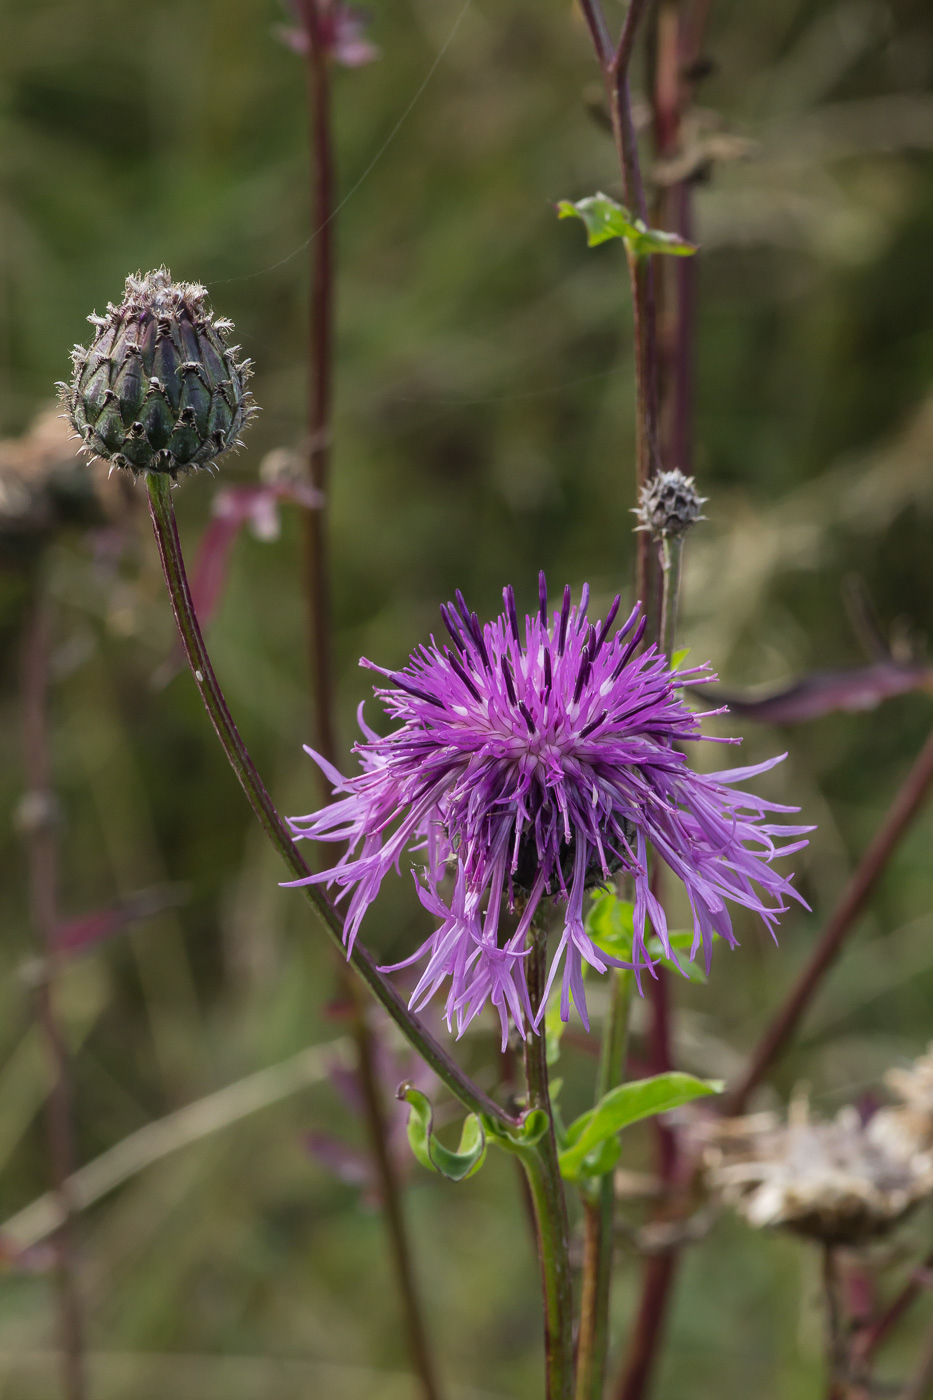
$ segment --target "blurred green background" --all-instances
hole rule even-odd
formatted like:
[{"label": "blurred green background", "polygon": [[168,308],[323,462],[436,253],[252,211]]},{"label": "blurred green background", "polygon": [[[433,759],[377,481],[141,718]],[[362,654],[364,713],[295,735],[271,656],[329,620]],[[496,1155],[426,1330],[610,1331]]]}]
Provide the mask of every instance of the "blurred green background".
[{"label": "blurred green background", "polygon": [[[341,742],[348,753],[367,683],[361,653],[394,667],[436,623],[438,603],[461,586],[482,617],[496,610],[506,581],[528,603],[543,565],[554,586],[589,580],[600,608],[631,580],[633,425],[630,307],[621,249],[586,250],[580,225],[557,223],[553,202],[619,187],[612,143],[590,111],[595,70],[580,17],[562,0],[382,0],[371,9],[379,62],[335,77],[340,182],[338,380],[332,509]],[[859,575],[899,653],[922,655],[933,620],[933,16],[925,0],[721,0],[712,7],[707,50],[716,63],[699,102],[744,144],[744,159],[719,162],[697,194],[700,287],[696,469],[710,517],[689,546],[681,639],[739,689],[864,659],[844,607],[844,581]],[[48,403],[88,312],[120,296],[126,273],[166,263],[177,277],[203,281],[255,364],[259,418],[222,480],[253,481],[265,452],[300,445],[305,414],[308,230],[304,65],[272,33],[285,16],[272,0],[6,0],[0,9],[0,437],[16,438]],[[163,681],[174,634],[137,490],[121,558],[81,530],[56,536],[45,557],[54,603],[53,752],[62,809],[62,910],[73,916],[170,881],[181,902],[72,964],[61,997],[74,1051],[80,1161],[88,1161],[149,1122],[346,1030],[330,1011],[334,967],[300,897],[277,887],[279,871],[242,802],[186,675]],[[143,1170],[83,1214],[80,1236],[97,1398],[402,1400],[412,1389],[378,1215],[305,1149],[311,1131],[362,1141],[356,1120],[326,1077]],[[790,750],[767,787],[820,825],[798,878],[816,913],[788,916],[778,949],[742,919],[740,951],[719,950],[709,987],[678,988],[681,1067],[728,1075],[790,979],[931,724],[929,694],[783,731],[731,720],[750,758]],[[451,1397],[531,1399],[541,1393],[538,1284],[510,1162],[494,1157],[478,1177],[456,1188],[412,1171],[406,1197],[431,1324]],[[687,1257],[657,1400],[794,1400],[821,1393],[817,1261],[804,1246],[723,1221]],[[802,1078],[825,1113],[877,1085],[881,1071],[923,1049],[933,1027],[933,812],[917,821],[775,1082],[783,1096]],[[277,542],[241,537],[210,641],[231,706],[282,811],[307,812],[319,802],[315,771],[299,747],[310,735],[297,516],[285,506]],[[32,954],[22,842],[12,819],[22,790],[17,660],[27,561],[15,551],[3,568],[0,620],[0,861],[0,1215],[11,1217],[45,1191],[44,1069],[23,968]],[[13,1270],[0,1280],[0,1397],[29,1400],[55,1396],[48,1280]],[[388,884],[366,935],[385,955],[402,956],[423,925],[409,882]],[[220,484],[202,475],[176,496],[183,538],[193,552]],[[581,1046],[564,1053],[565,1098],[584,1104],[594,1064]],[[622,1250],[614,1310],[620,1328],[635,1295],[637,1263]],[[490,1023],[463,1050],[480,1074],[496,1073]],[[920,1215],[905,1232],[905,1249],[926,1249],[930,1222]],[[644,1167],[651,1143],[633,1132],[628,1160]],[[907,1364],[895,1347],[884,1364],[895,1376]]]}]

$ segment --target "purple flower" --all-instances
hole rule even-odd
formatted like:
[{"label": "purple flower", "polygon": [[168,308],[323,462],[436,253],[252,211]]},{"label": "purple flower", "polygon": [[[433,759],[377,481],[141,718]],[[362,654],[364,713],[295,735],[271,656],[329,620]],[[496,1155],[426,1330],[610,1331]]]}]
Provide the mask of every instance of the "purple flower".
[{"label": "purple flower", "polygon": [[[440,611],[453,645],[420,646],[400,672],[382,671],[391,685],[376,690],[396,727],[383,739],[359,720],[366,739],[356,746],[363,771],[348,780],[308,748],[343,797],[317,813],[290,820],[295,837],[349,843],[336,865],[297,883],[325,882],[349,897],[344,937],[350,947],[384,877],[409,848],[424,852],[424,869],[415,877],[420,899],[439,926],[404,965],[427,960],[410,1004],[417,1010],[447,982],[447,1024],[461,1033],[488,1000],[499,1012],[505,1041],[510,1019],[523,1034],[523,1020],[532,1021],[525,976],[526,934],[543,898],[563,902],[563,929],[550,967],[547,990],[563,963],[561,1014],[567,1020],[571,996],[586,1024],[583,961],[601,973],[613,960],[595,946],[584,927],[584,894],[624,870],[634,881],[634,962],[637,975],[654,964],[646,949],[648,922],[671,957],[665,913],[649,886],[648,845],[683,884],[692,907],[695,933],[691,959],[702,945],[708,968],[714,934],[735,945],[726,899],[754,911],[773,929],[788,897],[804,901],[770,862],[807,844],[801,839],[781,849],[774,838],[799,837],[810,827],[774,825],[768,814],[791,811],[734,788],[781,760],[704,776],[693,771],[676,744],[701,738],[699,719],[683,702],[677,687],[715,679],[705,666],[672,672],[655,646],[638,652],[645,625],[638,606],[613,635],[618,596],[601,624],[587,621],[588,587],[576,608],[566,587],[560,611],[549,615],[544,575],[540,576],[540,609],[520,627],[512,588],[504,589],[505,613],[484,627],[461,596]],[[499,936],[503,904],[520,915],[514,931]],[[452,895],[441,893],[448,868],[454,874]]]},{"label": "purple flower", "polygon": [[[380,57],[380,50],[365,37],[370,18],[368,12],[346,4],[337,3],[331,7],[314,8],[313,18],[318,40],[340,65],[350,68],[363,66]],[[302,5],[296,0],[283,0],[284,7],[293,21],[293,25],[278,25],[273,28],[274,35],[294,52],[303,55],[308,54],[311,44],[309,29],[312,19],[304,15]]]}]

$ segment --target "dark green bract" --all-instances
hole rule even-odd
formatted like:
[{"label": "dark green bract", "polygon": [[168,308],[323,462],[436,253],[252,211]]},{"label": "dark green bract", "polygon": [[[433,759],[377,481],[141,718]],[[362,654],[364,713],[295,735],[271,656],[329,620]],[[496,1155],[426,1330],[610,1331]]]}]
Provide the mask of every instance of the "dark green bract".
[{"label": "dark green bract", "polygon": [[90,453],[136,473],[154,471],[170,474],[206,466],[238,443],[241,430],[255,409],[246,385],[250,374],[249,361],[237,360],[238,347],[227,344],[232,322],[215,318],[207,305],[207,290],[195,284],[173,283],[169,272],[165,268],[128,278],[123,303],[108,306],[107,315],[87,318],[98,329],[89,350],[77,345],[73,352],[74,374],[72,383],[60,387],[72,423]]}]

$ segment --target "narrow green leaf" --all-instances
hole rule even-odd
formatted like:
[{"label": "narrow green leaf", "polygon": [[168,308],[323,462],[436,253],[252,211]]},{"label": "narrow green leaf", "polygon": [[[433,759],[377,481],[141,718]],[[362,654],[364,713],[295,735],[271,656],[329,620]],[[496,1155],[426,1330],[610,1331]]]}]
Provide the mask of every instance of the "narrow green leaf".
[{"label": "narrow green leaf", "polygon": [[480,1169],[486,1156],[486,1139],[483,1126],[475,1114],[470,1114],[464,1121],[459,1148],[456,1152],[445,1147],[433,1133],[433,1109],[426,1096],[406,1082],[400,1086],[398,1097],[409,1104],[408,1133],[409,1143],[418,1162],[429,1171],[436,1172],[455,1182],[464,1180]]},{"label": "narrow green leaf", "polygon": [[563,1177],[573,1180],[593,1169],[586,1159],[622,1129],[637,1121],[671,1110],[699,1097],[721,1092],[723,1087],[721,1081],[705,1081],[688,1074],[674,1071],[618,1086],[605,1095],[596,1106],[570,1124],[567,1130],[567,1146],[560,1154],[560,1166]]},{"label": "narrow green leaf", "polygon": [[601,192],[575,202],[564,200],[557,203],[558,218],[580,218],[586,227],[588,246],[593,247],[615,238],[623,239],[630,252],[638,256],[657,254],[688,256],[696,252],[696,247],[678,234],[650,228],[640,218],[633,218],[630,211]]},{"label": "narrow green leaf", "polygon": [[671,669],[676,670],[680,668],[682,664],[690,653],[691,647],[686,647],[674,651],[671,664]]}]

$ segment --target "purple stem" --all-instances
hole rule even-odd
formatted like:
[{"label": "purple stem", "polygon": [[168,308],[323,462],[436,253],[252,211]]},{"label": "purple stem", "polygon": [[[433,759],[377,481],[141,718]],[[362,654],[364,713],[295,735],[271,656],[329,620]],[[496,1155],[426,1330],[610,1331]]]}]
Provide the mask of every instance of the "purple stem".
[{"label": "purple stem", "polygon": [[749,1097],[787,1045],[824,978],[864,909],[879,879],[909,826],[923,805],[933,784],[933,737],[931,733],[890,807],[879,829],[852,875],[810,959],[762,1037],[742,1078],[726,1097],[723,1108],[729,1114],[741,1114]]},{"label": "purple stem", "polygon": [[[630,0],[618,46],[613,47],[601,0],[582,0],[582,9],[588,25],[605,84],[626,204],[637,217],[647,221],[647,210],[631,106],[628,71],[638,29],[651,0]],[[660,466],[657,324],[653,257],[638,257],[628,251],[628,262],[632,296],[635,355],[637,426],[636,455],[636,485],[638,493]],[[647,603],[651,595],[652,549],[647,532],[636,534],[636,595]]]},{"label": "purple stem", "polygon": [[[306,33],[312,167],[311,204],[312,228],[308,425],[309,479],[323,497],[321,508],[306,511],[305,559],[316,749],[332,762],[336,751],[334,716],[328,548],[328,499],[332,434],[333,359],[335,283],[334,256],[334,200],[335,182],[331,102],[331,53],[327,38],[331,25],[330,0],[302,0]],[[325,775],[320,774],[326,801],[330,795]]]},{"label": "purple stem", "polygon": [[[637,477],[639,489],[665,461],[688,472],[692,431],[693,333],[694,259],[671,260],[691,265],[672,270],[662,258],[656,282],[652,259],[629,257],[635,331],[639,431]],[[650,0],[630,0],[619,43],[612,53],[600,0],[586,0],[584,8],[606,83],[627,203],[639,217],[648,221],[630,102],[627,75],[638,30],[650,6]],[[698,13],[684,15],[681,6],[664,5],[657,26],[651,92],[655,147],[660,156],[677,148],[683,110],[691,95],[682,78],[686,47],[694,58],[700,50],[709,0],[698,0]],[[679,1260],[674,1251],[645,1261],[641,1296],[629,1350],[618,1383],[618,1400],[641,1400],[647,1391],[664,1332],[666,1315]],[[672,646],[675,599],[671,595],[675,581],[665,570],[663,591],[651,574],[655,561],[647,532],[639,534],[635,591],[659,611],[658,626],[668,650]],[[669,984],[664,971],[650,986],[653,1015],[652,1058],[656,1073],[672,1067]],[[670,193],[655,222],[688,234],[690,223],[690,189],[684,184]],[[676,1138],[661,1124],[657,1133],[660,1176],[672,1189],[679,1169]],[[662,339],[658,324],[662,293],[675,289],[669,334]]]},{"label": "purple stem", "polygon": [[[650,0],[630,0],[617,46],[613,46],[601,0],[580,0],[605,84],[626,203],[637,218],[649,222],[631,106],[629,70],[638,30],[650,6]],[[651,477],[661,469],[659,369],[659,353],[654,258],[638,256],[627,250],[632,302],[635,355],[637,432],[636,445],[636,499]],[[637,1400],[644,1392],[660,1337],[668,1293],[674,1267],[673,1255],[648,1260],[632,1348],[622,1375],[620,1395],[626,1400]],[[670,1066],[668,989],[662,975],[652,986],[655,1033],[654,1059],[659,1066]],[[636,595],[649,607],[656,604],[653,574],[656,564],[648,532],[636,534]],[[665,1129],[659,1135],[660,1166],[665,1179],[671,1179],[676,1169],[676,1153]],[[598,1261],[601,1252],[593,1249],[588,1257]]]},{"label": "purple stem", "polygon": [[822,1273],[825,1315],[827,1384],[826,1389],[826,1400],[846,1400],[847,1387],[845,1379],[847,1368],[846,1323],[842,1301],[837,1252],[834,1246],[827,1244],[823,1246]]},{"label": "purple stem", "polygon": [[[332,131],[331,54],[333,11],[331,0],[302,0],[306,34],[312,164],[312,208],[309,418],[309,479],[322,498],[321,508],[305,512],[305,568],[313,686],[315,747],[330,763],[336,767],[336,734],[332,654],[327,494],[330,480],[334,362],[335,265],[334,260],[335,168]],[[397,1172],[389,1146],[385,1104],[374,1060],[373,1046],[361,990],[342,962],[339,979],[352,1008],[352,1026],[367,1129],[388,1229],[390,1250],[405,1322],[410,1354],[426,1400],[439,1400],[440,1393],[415,1272]],[[331,799],[330,784],[322,770],[320,774],[325,802]]]},{"label": "purple stem", "polygon": [[643,1266],[642,1286],[635,1320],[632,1327],[630,1348],[616,1392],[617,1400],[640,1400],[647,1392],[662,1342],[671,1288],[679,1260],[678,1254],[672,1250],[648,1257]]},{"label": "purple stem", "polygon": [[44,969],[36,988],[36,1012],[49,1063],[50,1085],[47,1103],[47,1141],[60,1223],[53,1237],[58,1318],[62,1363],[62,1391],[67,1400],[85,1400],[86,1390],[83,1324],[74,1236],[75,1209],[70,1183],[75,1161],[70,1072],[67,1047],[55,1004],[55,985],[59,959],[56,936],[59,925],[57,906],[57,852],[55,836],[55,801],[51,786],[47,715],[48,663],[48,618],[46,602],[39,583],[27,616],[22,666],[23,731],[27,792],[21,818],[26,837],[31,921],[44,958]]},{"label": "purple stem", "polygon": [[860,1360],[869,1360],[919,1296],[929,1287],[921,1281],[923,1272],[933,1268],[933,1252],[930,1252],[920,1267],[911,1277],[878,1320],[864,1329],[855,1343],[854,1350],[856,1358]]}]

